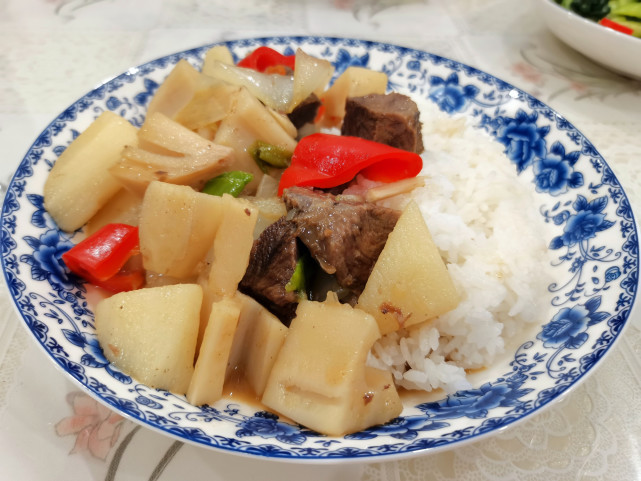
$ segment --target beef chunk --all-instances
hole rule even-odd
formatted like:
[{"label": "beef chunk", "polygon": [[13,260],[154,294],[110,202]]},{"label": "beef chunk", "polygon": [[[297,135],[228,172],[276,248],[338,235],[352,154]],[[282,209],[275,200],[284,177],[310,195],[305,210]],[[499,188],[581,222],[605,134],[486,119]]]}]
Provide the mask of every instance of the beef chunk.
[{"label": "beef chunk", "polygon": [[387,94],[373,94],[360,97],[348,98],[346,102],[346,111],[341,130],[342,135],[361,137],[408,151],[419,153],[423,152],[424,148],[422,140],[421,127],[418,108],[413,100],[404,95],[395,93]]},{"label": "beef chunk", "polygon": [[249,264],[245,274],[239,285],[240,291],[254,298],[279,318],[285,325],[289,325],[295,314],[298,299],[295,292],[288,292],[285,287],[290,280],[294,271],[299,254],[296,236],[297,226],[283,217],[278,221],[266,228],[252,246]]},{"label": "beef chunk", "polygon": [[307,98],[294,108],[292,112],[288,114],[288,117],[295,127],[299,129],[308,123],[313,123],[316,117],[321,104],[320,100],[316,94],[312,93]]},{"label": "beef chunk", "polygon": [[286,291],[286,286],[292,277],[299,257],[310,254],[326,274],[315,277],[315,284],[320,296],[320,284],[337,291],[337,286],[343,287],[342,302],[351,302],[362,292],[374,265],[400,215],[397,211],[347,197],[299,187],[293,187],[285,190],[283,198],[288,210],[287,215],[265,229],[252,246],[248,268],[239,285],[239,291],[251,296],[277,316],[285,325],[289,325],[295,314],[298,301],[297,293]]},{"label": "beef chunk", "polygon": [[361,293],[376,261],[399,217],[400,212],[370,203],[299,187],[292,187],[284,191],[283,198],[289,212],[287,216],[296,227],[296,234],[325,272],[335,275],[339,284],[357,294]]}]

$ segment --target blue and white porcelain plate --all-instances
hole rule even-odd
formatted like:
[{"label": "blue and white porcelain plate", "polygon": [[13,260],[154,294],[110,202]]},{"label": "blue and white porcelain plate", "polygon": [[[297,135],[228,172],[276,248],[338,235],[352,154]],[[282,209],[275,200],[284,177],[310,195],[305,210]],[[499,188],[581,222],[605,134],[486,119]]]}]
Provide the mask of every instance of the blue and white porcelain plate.
[{"label": "blue and white porcelain plate", "polygon": [[449,448],[495,432],[533,414],[558,399],[593,371],[623,332],[637,295],[639,259],[638,236],[629,201],[613,172],[588,139],[550,107],[494,76],[451,60],[417,50],[368,41],[318,37],[277,37],[226,42],[237,60],[261,44],[290,54],[299,46],[308,53],[334,62],[337,76],[351,64],[387,72],[391,89],[424,97],[448,113],[468,116],[476,126],[504,146],[505,159],[519,174],[532,179],[530,186],[539,193],[540,204],[532,206],[553,229],[553,233],[546,242],[555,260],[551,267],[555,281],[541,295],[551,298],[550,309],[533,334],[502,362],[474,378],[480,380],[474,388],[413,405],[406,405],[402,416],[383,426],[339,438],[327,437],[278,419],[276,415],[237,401],[223,399],[213,406],[193,407],[183,397],[145,386],[108,364],[94,334],[94,320],[87,288],[69,276],[59,257],[73,244],[70,235],[60,231],[43,208],[43,182],[61,151],[102,112],[110,109],[138,126],[144,121],[146,106],[160,83],[181,58],[198,66],[210,45],[171,55],[131,69],[91,91],[65,110],[36,138],[9,185],[2,211],[2,263],[8,289],[27,328],[49,357],[84,389],[116,411],[144,425],[187,442],[232,453],[294,461],[349,460],[384,460]]}]

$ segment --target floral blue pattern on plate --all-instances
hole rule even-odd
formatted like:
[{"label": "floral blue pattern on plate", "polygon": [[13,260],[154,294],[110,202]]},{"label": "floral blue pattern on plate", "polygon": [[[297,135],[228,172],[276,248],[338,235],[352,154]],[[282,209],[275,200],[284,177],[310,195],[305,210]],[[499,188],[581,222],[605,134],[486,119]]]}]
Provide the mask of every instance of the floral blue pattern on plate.
[{"label": "floral blue pattern on plate", "polygon": [[316,37],[277,37],[226,42],[237,60],[259,45],[267,45],[289,54],[299,47],[311,54],[334,62],[337,75],[353,64],[387,72],[391,89],[428,98],[449,114],[465,115],[504,147],[505,158],[521,176],[528,176],[541,204],[532,206],[556,232],[547,242],[555,260],[552,266],[555,281],[549,287],[551,317],[542,321],[537,331],[501,363],[484,372],[474,388],[405,407],[401,416],[387,424],[339,438],[327,437],[280,420],[276,415],[235,400],[222,400],[213,406],[193,407],[182,397],[143,385],[106,362],[96,338],[87,287],[66,271],[60,257],[73,243],[72,235],[60,231],[43,208],[43,183],[58,155],[101,111],[110,110],[141,126],[147,104],[166,75],[181,58],[198,66],[210,45],[171,55],[132,69],[94,89],[59,115],[36,139],[14,175],[5,198],[2,214],[2,263],[8,289],[28,329],[52,360],[93,396],[132,419],[181,440],[234,453],[271,458],[316,461],[327,460],[388,459],[453,447],[526,418],[554,401],[586,377],[621,336],[635,301],[638,283],[638,235],[628,199],[611,169],[589,141],[559,114],[535,98],[482,71],[436,55],[398,46],[351,39]]}]

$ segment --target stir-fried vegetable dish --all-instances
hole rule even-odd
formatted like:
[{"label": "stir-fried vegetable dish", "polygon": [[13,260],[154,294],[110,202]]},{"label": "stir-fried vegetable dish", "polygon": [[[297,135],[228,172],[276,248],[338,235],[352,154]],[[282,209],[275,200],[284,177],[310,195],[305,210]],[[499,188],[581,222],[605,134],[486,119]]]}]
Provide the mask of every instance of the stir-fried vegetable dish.
[{"label": "stir-fried vegetable dish", "polygon": [[421,184],[422,145],[418,107],[407,97],[386,92],[387,75],[352,66],[331,82],[334,72],[331,63],[300,51],[288,56],[262,46],[235,64],[226,47],[213,47],[199,69],[181,59],[155,93],[141,128],[106,110],[59,155],[44,188],[45,207],[61,229],[85,238],[61,257],[68,269],[89,283],[104,289],[105,295],[95,308],[96,334],[107,359],[145,384],[183,394],[195,405],[214,403],[225,394],[225,384],[241,377],[265,407],[325,434],[341,435],[391,420],[403,410],[391,373],[367,365],[371,347],[383,334],[426,323],[457,306],[458,295],[418,207],[406,194]]},{"label": "stir-fried vegetable dish", "polygon": [[622,33],[637,37],[641,37],[641,2],[638,0],[554,0],[560,5],[576,13],[581,16],[594,21],[606,27],[611,28]]}]

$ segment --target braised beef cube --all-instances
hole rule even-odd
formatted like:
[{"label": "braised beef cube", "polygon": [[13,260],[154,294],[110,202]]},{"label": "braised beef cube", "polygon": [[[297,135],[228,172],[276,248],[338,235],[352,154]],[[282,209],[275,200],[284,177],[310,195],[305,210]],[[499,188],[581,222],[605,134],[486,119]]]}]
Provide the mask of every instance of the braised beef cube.
[{"label": "braised beef cube", "polygon": [[313,123],[318,113],[321,104],[320,100],[316,94],[312,93],[303,101],[297,106],[296,106],[292,112],[288,114],[288,117],[295,127],[298,129],[309,123]]},{"label": "braised beef cube", "polygon": [[415,102],[407,96],[396,93],[374,94],[359,97],[347,98],[345,114],[341,130],[342,135],[359,137],[385,144],[401,149],[421,154],[424,149],[418,108]]},{"label": "braised beef cube", "polygon": [[399,212],[370,203],[300,187],[293,187],[285,190],[283,198],[288,210],[287,218],[297,226],[296,234],[323,270],[330,274],[334,274],[339,285],[352,291],[357,294],[361,293],[369,277],[370,273],[399,217]]},{"label": "braised beef cube", "polygon": [[295,314],[297,306],[297,293],[286,291],[286,286],[294,272],[299,253],[296,236],[297,226],[284,218],[281,219],[267,227],[255,241],[251,249],[249,265],[244,276],[239,285],[239,290],[255,299],[280,319],[285,325],[289,325]]}]

